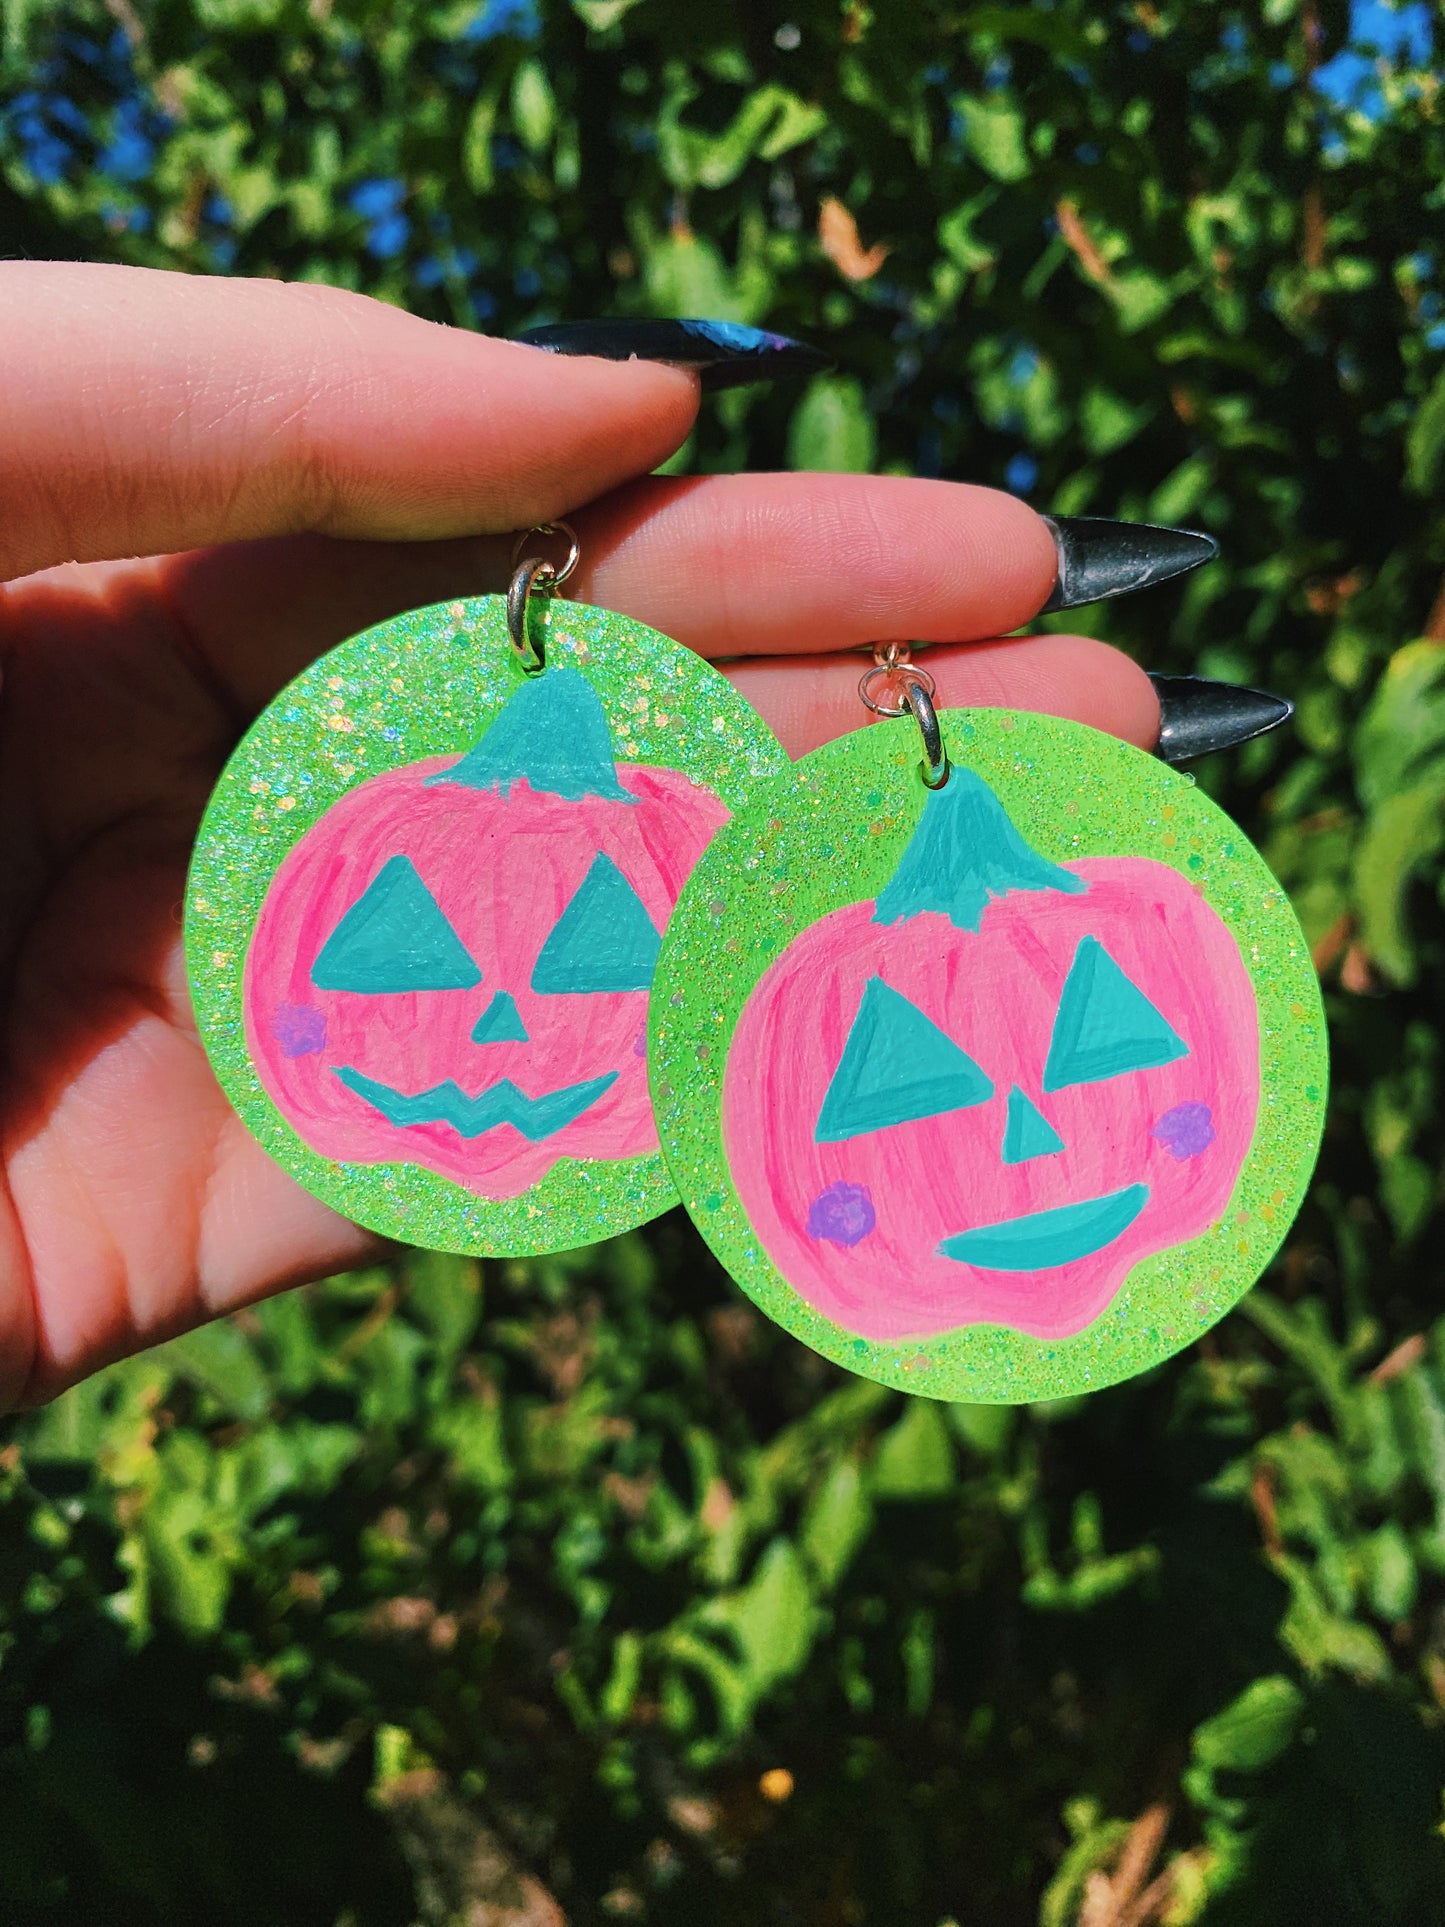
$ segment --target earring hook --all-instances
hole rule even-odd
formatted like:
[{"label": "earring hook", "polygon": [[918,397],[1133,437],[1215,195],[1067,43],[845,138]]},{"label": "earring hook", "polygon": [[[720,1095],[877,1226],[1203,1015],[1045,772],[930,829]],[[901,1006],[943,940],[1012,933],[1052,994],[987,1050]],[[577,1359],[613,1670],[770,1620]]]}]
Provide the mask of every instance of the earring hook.
[{"label": "earring hook", "polygon": [[937,689],[933,676],[912,662],[910,644],[893,641],[874,647],[874,664],[859,681],[859,696],[866,707],[877,715],[891,719],[912,713],[923,741],[924,757],[921,773],[927,788],[937,790],[947,782],[950,767],[933,701]]},{"label": "earring hook", "polygon": [[[580,542],[571,525],[561,520],[538,525],[519,534],[512,551],[513,570],[506,596],[506,619],[510,639],[525,671],[532,675],[545,668],[545,648],[541,637],[531,635],[530,606],[534,593],[550,598],[572,575],[580,558]],[[524,556],[524,550],[534,537],[565,536],[569,546],[566,559],[559,566],[543,555]]]}]

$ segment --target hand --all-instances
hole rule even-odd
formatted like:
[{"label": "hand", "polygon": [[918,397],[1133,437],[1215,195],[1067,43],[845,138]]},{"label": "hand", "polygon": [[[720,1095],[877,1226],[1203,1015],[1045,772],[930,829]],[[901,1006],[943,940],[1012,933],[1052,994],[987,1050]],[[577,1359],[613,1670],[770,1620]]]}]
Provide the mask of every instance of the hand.
[{"label": "hand", "polygon": [[1142,672],[1103,644],[1059,636],[989,643],[1039,610],[1055,577],[1056,548],[1040,517],[1013,497],[949,483],[814,474],[639,481],[684,440],[696,408],[696,377],[669,365],[574,358],[455,332],[336,290],[75,265],[0,265],[0,662],[0,933],[6,970],[0,1223],[0,1402],[40,1400],[110,1359],[287,1285],[365,1260],[375,1243],[300,1189],[251,1139],[219,1092],[195,1032],[185,987],[179,927],[187,859],[204,802],[241,728],[298,669],[354,631],[413,605],[505,587],[509,531],[567,513],[577,524],[585,555],[571,592],[643,619],[708,655],[742,659],[727,670],[795,754],[860,723],[857,645],[877,639],[931,640],[941,702],[1005,703],[1074,716],[1150,745],[1158,708]]}]

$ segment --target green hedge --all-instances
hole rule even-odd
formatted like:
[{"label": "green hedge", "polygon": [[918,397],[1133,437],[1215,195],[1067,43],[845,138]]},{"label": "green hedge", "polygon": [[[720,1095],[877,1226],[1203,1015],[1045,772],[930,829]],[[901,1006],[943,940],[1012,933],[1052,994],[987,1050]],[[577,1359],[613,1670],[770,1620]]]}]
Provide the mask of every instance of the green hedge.
[{"label": "green hedge", "polygon": [[1315,77],[1347,31],[1340,3],[983,6],[805,1],[780,11],[707,0],[464,0],[87,0],[41,7],[9,0],[0,71],[0,249],[331,280],[499,333],[559,315],[671,311],[767,321],[828,346],[840,370],[799,396],[745,389],[712,401],[680,467],[871,467],[1013,484],[1052,509],[1195,522],[1220,536],[1225,560],[1178,589],[1089,613],[1088,625],[1155,665],[1258,682],[1297,697],[1299,725],[1199,773],[1270,854],[1315,943],[1335,1029],[1336,1093],[1317,1187],[1270,1278],[1207,1343],[1141,1382],[1067,1406],[952,1410],[845,1379],[761,1324],[679,1220],[569,1258],[485,1268],[428,1257],[308,1289],[110,1371],[9,1431],[0,1540],[0,1887],[14,1921],[325,1923],[640,1921],[675,1923],[1418,1923],[1445,1915],[1445,1338],[1438,1265],[1445,651],[1421,634],[1445,569],[1441,197],[1445,110],[1437,76],[1403,59],[1363,78],[1360,110],[1331,101]]}]

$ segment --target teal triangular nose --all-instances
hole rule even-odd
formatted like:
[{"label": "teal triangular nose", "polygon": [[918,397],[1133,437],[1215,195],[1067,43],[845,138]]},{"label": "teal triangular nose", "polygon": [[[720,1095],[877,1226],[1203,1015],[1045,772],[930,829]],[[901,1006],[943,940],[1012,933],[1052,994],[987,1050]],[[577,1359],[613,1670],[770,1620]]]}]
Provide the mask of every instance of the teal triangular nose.
[{"label": "teal triangular nose", "polygon": [[502,1041],[528,1041],[529,1035],[521,1018],[514,999],[509,992],[501,991],[495,994],[491,1002],[479,1018],[471,1033],[471,1040],[479,1044]]},{"label": "teal triangular nose", "polygon": [[1001,1155],[1003,1162],[1008,1165],[1022,1164],[1038,1157],[1057,1153],[1065,1149],[1063,1140],[1019,1087],[1014,1086],[1010,1091],[1007,1103],[1006,1125]]}]

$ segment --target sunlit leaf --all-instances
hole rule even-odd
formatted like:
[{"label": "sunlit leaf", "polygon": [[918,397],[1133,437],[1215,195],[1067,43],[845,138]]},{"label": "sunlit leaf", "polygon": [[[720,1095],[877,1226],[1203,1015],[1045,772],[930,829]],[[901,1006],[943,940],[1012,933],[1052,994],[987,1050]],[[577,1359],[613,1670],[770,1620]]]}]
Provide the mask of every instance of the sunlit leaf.
[{"label": "sunlit leaf", "polygon": [[788,464],[794,469],[839,472],[867,472],[874,464],[877,446],[876,430],[868,410],[861,385],[854,377],[825,375],[814,378],[792,415],[788,436]]}]

